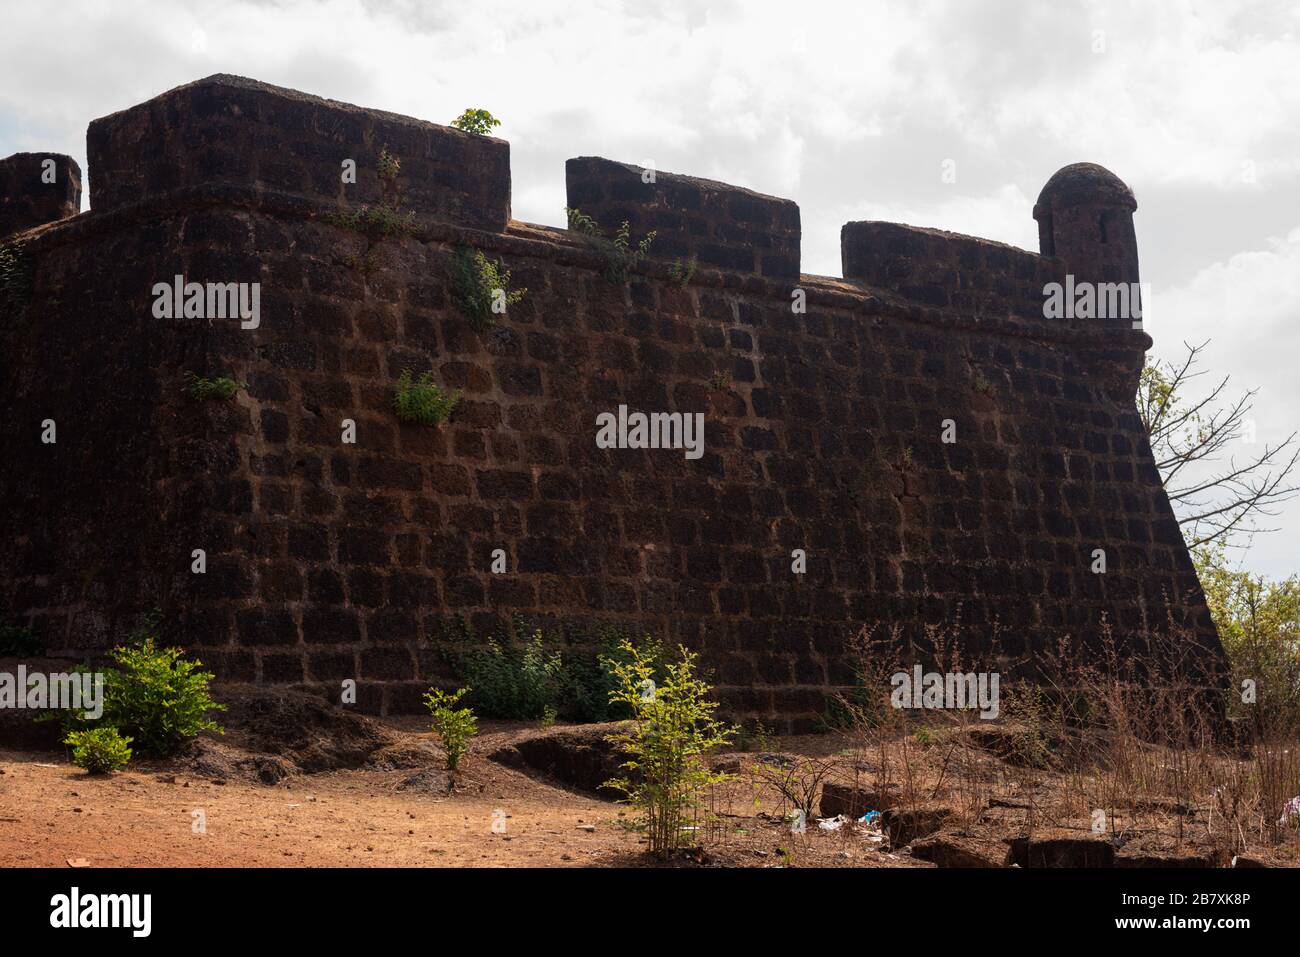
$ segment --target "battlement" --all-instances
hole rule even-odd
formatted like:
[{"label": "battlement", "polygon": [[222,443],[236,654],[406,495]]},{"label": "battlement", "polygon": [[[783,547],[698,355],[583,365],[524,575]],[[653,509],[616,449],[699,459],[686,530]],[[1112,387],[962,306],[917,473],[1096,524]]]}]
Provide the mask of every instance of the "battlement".
[{"label": "battlement", "polygon": [[[516,617],[577,635],[613,626],[697,649],[732,712],[782,728],[815,726],[831,693],[854,682],[848,642],[862,624],[881,623],[914,637],[961,622],[963,640],[986,650],[995,633],[1012,656],[1070,635],[1098,641],[1103,621],[1130,650],[1172,621],[1214,658],[1222,651],[1132,399],[1149,337],[1130,323],[1046,316],[1042,293],[1049,282],[1137,278],[1132,193],[1112,174],[1088,164],[1060,171],[1039,197],[1040,253],[915,226],[857,221],[842,228],[844,280],[801,274],[799,207],[746,189],[587,156],[566,164],[567,204],[595,220],[606,240],[627,220],[631,246],[656,233],[642,260],[582,232],[512,222],[506,142],[220,75],[91,123],[88,139],[91,212],[70,217],[74,196],[2,221],[14,279],[0,290],[0,401],[15,432],[0,461],[0,489],[14,534],[0,537],[0,612],[38,628],[51,652],[94,656],[122,638],[142,610],[161,607],[179,639],[224,680],[299,684],[336,694],[339,680],[356,680],[363,709],[416,712],[430,683],[452,683],[444,641],[458,622],[487,637]],[[598,442],[597,422],[629,411],[703,422],[703,444],[691,450]],[[258,321],[155,307],[157,287],[170,296],[176,280],[259,293]],[[460,399],[437,427],[400,421],[393,410],[394,383],[409,369]],[[515,297],[489,319],[465,301],[466,252],[498,259]],[[394,198],[375,167],[385,148],[402,163],[395,182],[402,229],[369,231],[344,214]],[[195,401],[184,391],[188,375],[229,378],[239,389],[226,401]],[[6,202],[22,207],[33,188],[26,159],[0,168]]]},{"label": "battlement", "polygon": [[[382,149],[401,159],[402,205],[420,220],[452,222],[489,230],[503,230],[510,218],[509,146],[506,142],[386,112],[364,109],[235,76],[215,75],[172,90],[145,103],[91,122],[87,138],[92,212],[106,211],[192,185],[233,184],[314,200],[359,205],[380,203],[383,194],[375,166]],[[345,182],[343,172],[346,161],[355,163],[355,184]]]},{"label": "battlement", "polygon": [[649,252],[651,258],[673,260],[684,265],[693,260],[704,267],[796,281],[800,273],[800,213],[796,203],[713,181],[657,171],[600,158],[584,157],[566,161],[567,204],[609,227],[627,222],[634,236],[657,233]]},{"label": "battlement", "polygon": [[[400,159],[401,208],[424,224],[447,224],[500,233],[509,227],[511,184],[508,143],[408,117],[359,107],[229,75],[213,75],[90,123],[87,140],[93,214],[147,201],[161,201],[188,188],[229,187],[283,200],[350,209],[384,200],[376,163],[383,149]],[[1071,274],[1080,282],[1138,282],[1137,251],[1131,216],[1137,205],[1127,185],[1098,165],[1083,163],[1063,168],[1049,179],[1032,212],[1040,230],[1040,253],[928,228],[881,222],[848,222],[841,232],[844,277],[927,306],[977,316],[1014,316],[1029,324],[1043,316],[1044,287]],[[568,206],[592,218],[607,236],[627,221],[634,243],[654,231],[647,259],[684,270],[697,268],[797,284],[800,276],[800,216],[797,204],[740,187],[593,157],[569,159],[565,172]],[[0,195],[13,214],[0,221],[0,235],[72,215],[66,204],[19,215],[33,200],[36,188],[12,157],[0,178]],[[1107,323],[1063,318],[1043,325],[1097,330]],[[354,182],[341,174],[348,162],[354,165]],[[1135,349],[1144,348],[1141,335],[1127,337]],[[68,182],[79,179],[73,163]]]},{"label": "battlement", "polygon": [[1061,279],[1064,269],[1061,263],[1012,246],[953,233],[886,222],[867,221],[846,223],[841,232],[843,275],[920,302],[979,315],[1005,313],[1009,308],[1025,316],[1042,317],[1043,286]]},{"label": "battlement", "polygon": [[0,161],[0,237],[75,216],[80,211],[81,189],[81,169],[74,159],[62,154],[16,153]]}]

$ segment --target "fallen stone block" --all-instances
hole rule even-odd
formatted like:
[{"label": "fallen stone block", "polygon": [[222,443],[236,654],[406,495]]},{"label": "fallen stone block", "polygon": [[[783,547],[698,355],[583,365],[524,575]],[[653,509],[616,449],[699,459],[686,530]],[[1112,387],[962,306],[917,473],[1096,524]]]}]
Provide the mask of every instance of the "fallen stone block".
[{"label": "fallen stone block", "polygon": [[1059,867],[1082,868],[1113,867],[1115,863],[1115,848],[1108,835],[1072,832],[1061,830],[1013,838],[1010,843],[1011,861],[1023,868],[1034,867]]},{"label": "fallen stone block", "polygon": [[882,811],[897,804],[894,788],[884,789],[867,786],[857,786],[833,782],[824,782],[819,805],[820,817],[834,817],[841,814],[857,819],[869,811],[875,810]]},{"label": "fallen stone block", "polygon": [[891,808],[882,812],[882,830],[889,836],[891,848],[896,849],[907,845],[918,839],[939,831],[952,813],[949,808],[936,805],[921,805],[913,808]]},{"label": "fallen stone block", "polygon": [[911,846],[912,857],[931,862],[942,868],[995,868],[1007,866],[1009,857],[1007,845],[1003,842],[978,838],[954,832],[940,832],[916,841]]}]

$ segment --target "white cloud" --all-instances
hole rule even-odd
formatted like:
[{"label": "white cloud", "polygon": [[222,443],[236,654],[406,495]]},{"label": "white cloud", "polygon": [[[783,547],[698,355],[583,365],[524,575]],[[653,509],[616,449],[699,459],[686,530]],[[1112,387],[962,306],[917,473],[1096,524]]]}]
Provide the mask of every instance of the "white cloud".
[{"label": "white cloud", "polygon": [[[1157,311],[1147,329],[1156,341],[1155,354],[1170,359],[1178,357],[1182,342],[1197,344],[1208,342],[1201,365],[1207,372],[1198,384],[1203,387],[1231,374],[1234,396],[1250,388],[1258,388],[1252,415],[1257,427],[1256,444],[1231,450],[1241,460],[1259,452],[1265,444],[1278,444],[1300,429],[1300,379],[1293,362],[1300,353],[1300,225],[1285,236],[1272,238],[1264,249],[1243,252],[1201,269],[1186,284],[1163,291],[1154,283]],[[1260,520],[1263,526],[1281,528],[1280,532],[1255,537],[1249,555],[1249,568],[1281,576],[1297,571],[1294,532],[1300,525],[1300,499],[1286,503],[1276,518]]]},{"label": "white cloud", "polygon": [[[505,121],[499,133],[511,141],[515,216],[561,225],[566,157],[596,154],[720,180],[793,199],[802,207],[805,271],[839,274],[839,228],[850,219],[885,218],[979,235],[1035,249],[1032,198],[1055,169],[1080,159],[1104,163],[1143,194],[1191,198],[1139,224],[1144,252],[1175,250],[1184,262],[1217,262],[1171,296],[1170,332],[1212,331],[1227,343],[1207,361],[1292,404],[1290,361],[1295,300],[1280,270],[1295,269],[1292,238],[1267,247],[1261,207],[1300,209],[1300,6],[1283,0],[1040,3],[891,0],[865,5],[806,0],[795,8],[769,0],[715,0],[709,3],[638,0],[475,0],[263,0],[141,0],[130,5],[66,0],[55,4],[11,4],[0,37],[0,156],[17,149],[60,149],[83,161],[87,121],[213,72],[236,73],[321,95],[446,123],[467,106],[485,106]],[[1262,198],[1241,214],[1220,201],[1211,217],[1196,207],[1197,195]],[[1207,302],[1233,288],[1231,327]],[[1255,250],[1228,257],[1214,241],[1226,233]],[[940,184],[939,165],[947,157],[959,162],[958,183]],[[1092,53],[1093,30],[1105,30],[1105,53]],[[1255,184],[1241,175],[1247,161],[1254,163]]]}]

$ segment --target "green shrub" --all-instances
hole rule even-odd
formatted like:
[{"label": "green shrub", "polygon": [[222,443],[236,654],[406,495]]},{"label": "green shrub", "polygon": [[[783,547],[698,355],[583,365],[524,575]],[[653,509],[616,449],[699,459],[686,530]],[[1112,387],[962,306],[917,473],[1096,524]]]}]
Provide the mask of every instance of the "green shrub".
[{"label": "green shrub", "polygon": [[[441,644],[443,656],[455,674],[474,689],[470,697],[476,711],[483,717],[546,721],[551,710],[555,717],[580,722],[600,722],[630,717],[631,712],[620,703],[611,701],[611,694],[618,686],[614,665],[630,660],[624,646],[630,640],[626,632],[615,626],[601,625],[592,630],[561,627],[545,633],[523,616],[516,617],[502,635],[483,640],[462,616],[443,621],[435,640]],[[635,643],[646,656],[658,662],[661,658],[659,643],[647,636]],[[661,664],[655,674],[656,680],[663,675]]]},{"label": "green shrub", "polygon": [[22,625],[5,623],[0,625],[0,657],[8,656],[21,657],[34,657],[40,655],[43,650],[43,642],[39,633],[33,627]]},{"label": "green shrub", "polygon": [[585,235],[606,261],[605,275],[610,282],[627,283],[634,268],[648,253],[658,231],[650,231],[635,247],[631,244],[630,223],[624,220],[612,239],[606,238],[594,219],[575,208],[566,207],[565,211],[570,229]]},{"label": "green shrub", "polygon": [[352,256],[352,261],[358,268],[365,267],[367,272],[377,262],[373,245],[388,236],[413,236],[419,231],[414,219],[414,211],[401,211],[401,193],[398,177],[401,167],[401,161],[384,147],[376,163],[376,172],[380,183],[381,197],[379,205],[373,207],[365,205],[354,211],[328,214],[324,219],[331,224],[357,232],[369,238],[370,244],[360,259]]},{"label": "green shrub", "polygon": [[184,659],[181,649],[158,646],[157,615],[149,617],[124,645],[113,649],[109,656],[116,668],[105,669],[102,725],[116,727],[131,735],[141,752],[152,755],[170,755],[186,741],[205,729],[221,733],[221,728],[207,716],[209,711],[225,709],[211,699],[209,692],[210,673],[201,670],[201,661]]},{"label": "green shrub", "polygon": [[640,815],[635,825],[646,834],[651,853],[664,857],[686,843],[687,827],[698,818],[703,792],[728,776],[711,771],[704,759],[706,753],[727,743],[738,730],[714,719],[717,703],[707,700],[711,687],[694,673],[697,656],[681,648],[679,661],[667,664],[662,682],[654,682],[658,663],[627,641],[623,648],[626,659],[613,665],[618,684],[610,699],[629,708],[633,716],[630,727],[608,737],[629,758],[620,766],[628,773],[604,784],[623,793]]},{"label": "green shrub", "polygon": [[656,663],[654,680],[659,681],[664,677],[661,645],[647,635],[637,643],[618,628],[603,628],[596,635],[597,648],[595,652],[573,654],[564,659],[562,709],[566,715],[580,722],[602,722],[630,718],[632,712],[622,703],[612,698],[619,685],[616,668],[633,660],[626,648],[635,645],[644,657]]},{"label": "green shrub", "polygon": [[101,725],[90,729],[69,733],[64,742],[73,747],[73,763],[91,774],[107,774],[125,768],[133,754],[129,745],[133,739],[124,737],[112,726]]},{"label": "green shrub", "polygon": [[453,772],[457,769],[460,759],[467,753],[469,739],[477,733],[477,719],[470,708],[454,708],[470,689],[463,688],[450,695],[439,689],[431,689],[423,699],[431,714],[433,731],[439,738],[446,754],[447,770]]},{"label": "green shrub", "polygon": [[511,306],[522,300],[527,293],[527,288],[510,290],[511,273],[503,267],[500,260],[489,260],[482,251],[459,250],[455,257],[452,269],[452,292],[454,301],[476,330],[482,331],[493,325],[498,314],[503,314]]},{"label": "green shrub", "polygon": [[[356,210],[345,213],[335,213],[327,217],[328,221],[337,226],[355,231],[373,240],[391,236],[414,236],[418,228],[414,220],[414,211],[403,212],[382,204],[374,207],[364,205]],[[372,255],[372,250],[366,249],[365,257]]]},{"label": "green shrub", "polygon": [[226,400],[234,396],[244,385],[230,378],[222,377],[211,379],[200,376],[191,371],[185,374],[186,391],[189,396],[197,401],[220,400]]},{"label": "green shrub", "polygon": [[468,108],[460,116],[450,123],[453,127],[462,131],[478,135],[489,135],[494,127],[500,126],[501,122],[485,109]]},{"label": "green shrub", "polygon": [[529,642],[523,645],[505,644],[490,638],[485,648],[474,649],[462,655],[462,667],[468,683],[472,689],[471,699],[477,712],[485,717],[505,719],[540,719],[549,709],[556,710],[562,686],[562,663],[559,653],[548,654],[545,650],[541,631],[537,631]]},{"label": "green shrub", "polygon": [[447,393],[432,382],[432,372],[425,372],[413,379],[410,370],[403,370],[397,384],[394,403],[397,416],[402,421],[430,425],[437,425],[445,421],[459,401],[460,392]]}]

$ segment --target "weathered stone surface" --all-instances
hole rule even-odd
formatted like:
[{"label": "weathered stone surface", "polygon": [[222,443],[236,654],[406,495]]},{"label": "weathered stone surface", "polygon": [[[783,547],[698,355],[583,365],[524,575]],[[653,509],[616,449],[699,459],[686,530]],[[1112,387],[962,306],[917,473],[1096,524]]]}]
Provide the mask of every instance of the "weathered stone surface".
[{"label": "weathered stone surface", "polygon": [[[358,206],[378,203],[383,195],[375,164],[384,148],[401,159],[402,204],[421,220],[426,218],[502,230],[510,218],[509,146],[506,142],[386,112],[369,110],[236,76],[218,74],[166,92],[148,102],[91,122],[86,142],[94,209],[99,212],[189,186],[234,184]],[[344,183],[343,162],[355,161],[356,183]]]},{"label": "weathered stone surface", "polygon": [[74,216],[80,211],[82,181],[80,165],[71,157],[55,153],[17,153],[0,160],[0,237]]},{"label": "weathered stone surface", "polygon": [[687,263],[693,259],[701,267],[798,281],[800,273],[800,218],[797,204],[718,182],[653,170],[596,157],[581,157],[566,161],[567,205],[591,217],[610,235],[624,222],[628,222],[634,244],[653,230],[657,233],[647,253],[650,258]]}]

